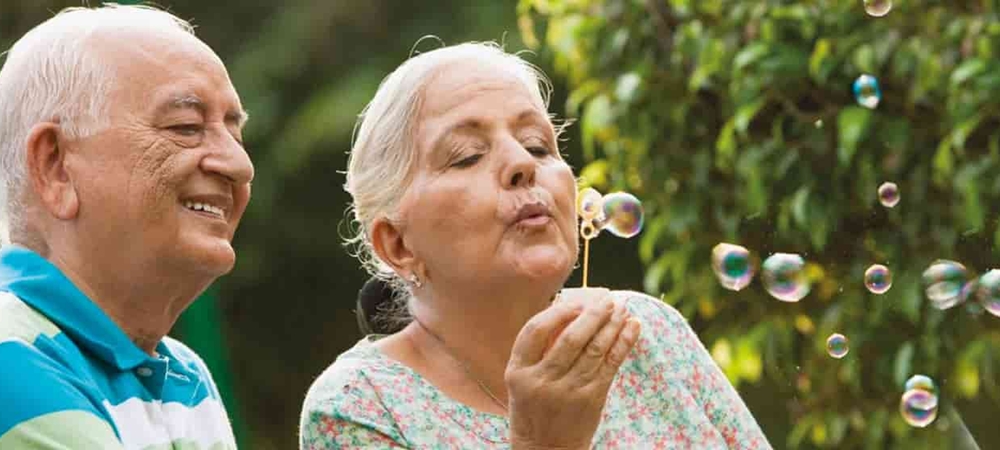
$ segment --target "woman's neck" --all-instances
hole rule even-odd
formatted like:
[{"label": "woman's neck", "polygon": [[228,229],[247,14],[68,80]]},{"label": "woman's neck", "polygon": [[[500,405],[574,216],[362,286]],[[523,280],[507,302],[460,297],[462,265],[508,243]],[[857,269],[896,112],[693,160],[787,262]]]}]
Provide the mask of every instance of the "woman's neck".
[{"label": "woman's neck", "polygon": [[506,403],[507,393],[504,381],[504,373],[517,335],[529,319],[550,305],[550,296],[543,295],[493,298],[474,297],[452,298],[437,296],[432,298],[412,300],[411,310],[419,325],[413,324],[406,330],[410,340],[427,361],[431,370],[442,368],[452,369],[457,368],[468,375],[474,385],[483,384],[488,391]]}]

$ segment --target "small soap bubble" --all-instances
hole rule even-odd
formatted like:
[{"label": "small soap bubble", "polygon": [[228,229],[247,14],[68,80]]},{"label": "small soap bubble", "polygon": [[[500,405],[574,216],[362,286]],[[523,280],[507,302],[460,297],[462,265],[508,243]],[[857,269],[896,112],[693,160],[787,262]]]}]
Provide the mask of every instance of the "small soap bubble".
[{"label": "small soap bubble", "polygon": [[986,311],[995,316],[1000,317],[1000,270],[996,269],[992,269],[980,277],[978,284],[977,295],[979,301],[981,305]]},{"label": "small soap bubble", "polygon": [[893,5],[891,0],[863,0],[865,10],[870,16],[877,17],[883,17],[891,11]]},{"label": "small soap bubble", "polygon": [[583,219],[587,220],[597,218],[602,210],[602,197],[599,192],[592,188],[586,188],[578,194],[577,214]]},{"label": "small soap bubble", "polygon": [[600,233],[601,229],[595,222],[594,220],[589,220],[585,219],[581,221],[580,227],[580,231],[581,237],[588,240],[597,237]]},{"label": "small soap bubble", "polygon": [[867,269],[864,274],[864,284],[869,291],[874,294],[883,294],[891,288],[892,284],[892,273],[886,266],[878,264],[874,264]]},{"label": "small soap bubble", "polygon": [[879,186],[877,193],[880,202],[884,207],[892,208],[898,204],[900,200],[900,197],[898,187],[895,183],[890,182],[886,182]]},{"label": "small soap bubble", "polygon": [[904,385],[904,391],[909,391],[915,389],[927,391],[935,395],[938,394],[937,386],[931,378],[925,375],[917,374],[909,378]]},{"label": "small soap bubble", "polygon": [[785,302],[797,302],[807,295],[810,291],[811,286],[805,272],[805,263],[800,255],[786,253],[775,253],[766,259],[762,266],[762,278],[766,291],[775,298]]},{"label": "small soap bubble", "polygon": [[873,76],[865,74],[858,77],[853,84],[853,93],[858,104],[869,109],[875,109],[881,100],[881,91],[877,79]]},{"label": "small soap bubble", "polygon": [[824,123],[822,119],[817,119],[814,123],[815,128],[817,128],[818,129],[823,127]]},{"label": "small soap bubble", "polygon": [[913,427],[924,428],[933,422],[937,416],[938,408],[938,398],[936,394],[930,391],[922,389],[910,389],[903,394],[900,401],[900,412],[905,422]]},{"label": "small soap bubble", "polygon": [[923,272],[922,277],[924,283],[926,295],[935,307],[942,310],[950,308],[964,301],[963,291],[967,283],[967,270],[963,265],[957,262],[948,260],[937,260]]},{"label": "small soap bubble", "polygon": [[712,249],[712,268],[720,284],[728,290],[739,291],[749,285],[755,273],[755,268],[750,256],[750,252],[744,247],[737,245],[725,243],[719,243]]},{"label": "small soap bubble", "polygon": [[829,336],[826,342],[827,351],[830,356],[837,359],[840,359],[847,355],[849,351],[849,343],[847,337],[838,333],[834,333]]},{"label": "small soap bubble", "polygon": [[616,192],[604,196],[602,200],[603,204],[604,228],[613,234],[620,237],[629,238],[638,234],[642,229],[644,218],[644,211],[641,203],[637,198],[630,194],[623,192]]}]

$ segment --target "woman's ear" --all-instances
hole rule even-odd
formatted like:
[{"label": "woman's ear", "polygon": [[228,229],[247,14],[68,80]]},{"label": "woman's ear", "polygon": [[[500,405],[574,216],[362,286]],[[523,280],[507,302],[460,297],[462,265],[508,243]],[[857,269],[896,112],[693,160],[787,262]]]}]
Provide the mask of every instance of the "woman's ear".
[{"label": "woman's ear", "polygon": [[373,221],[371,232],[371,241],[373,249],[376,255],[398,273],[405,277],[416,272],[416,259],[412,250],[408,248],[403,236],[401,226],[385,218],[378,218]]},{"label": "woman's ear", "polygon": [[79,209],[79,200],[73,180],[67,167],[67,153],[60,139],[59,124],[48,122],[36,124],[29,133],[25,148],[28,180],[41,206],[52,216],[61,220],[68,220],[76,217]]}]

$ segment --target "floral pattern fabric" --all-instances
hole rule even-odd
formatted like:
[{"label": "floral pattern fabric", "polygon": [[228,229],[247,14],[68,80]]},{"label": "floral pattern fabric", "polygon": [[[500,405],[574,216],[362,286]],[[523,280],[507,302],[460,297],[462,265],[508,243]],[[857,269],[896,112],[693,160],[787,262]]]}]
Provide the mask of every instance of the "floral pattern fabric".
[{"label": "floral pattern fabric", "polygon": [[[614,294],[643,325],[638,343],[620,369],[611,387],[600,424],[592,441],[594,449],[767,449],[771,448],[750,412],[685,320],[675,309],[654,298],[636,292],[618,291]],[[382,449],[405,448],[436,449],[467,448],[509,449],[508,437],[509,425],[507,417],[478,411],[447,397],[416,372],[384,355],[372,343],[379,337],[368,336],[338,358],[314,383],[307,396],[302,413],[300,429],[300,449]]]}]

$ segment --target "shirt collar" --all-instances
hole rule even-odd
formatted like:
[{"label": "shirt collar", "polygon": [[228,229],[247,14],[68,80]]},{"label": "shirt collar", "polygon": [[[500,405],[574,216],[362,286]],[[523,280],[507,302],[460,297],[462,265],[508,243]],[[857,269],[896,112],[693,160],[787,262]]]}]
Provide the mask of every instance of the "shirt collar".
[{"label": "shirt collar", "polygon": [[[35,252],[20,246],[7,246],[0,250],[0,291],[9,291],[40,312],[53,322],[77,344],[102,360],[121,370],[131,370],[152,357],[136,346],[121,329],[91,300],[82,292],[53,264]],[[170,354],[161,340],[156,350],[162,354]]]}]

